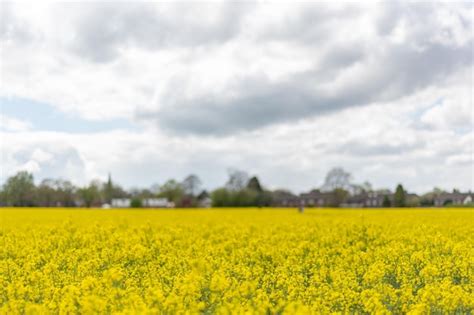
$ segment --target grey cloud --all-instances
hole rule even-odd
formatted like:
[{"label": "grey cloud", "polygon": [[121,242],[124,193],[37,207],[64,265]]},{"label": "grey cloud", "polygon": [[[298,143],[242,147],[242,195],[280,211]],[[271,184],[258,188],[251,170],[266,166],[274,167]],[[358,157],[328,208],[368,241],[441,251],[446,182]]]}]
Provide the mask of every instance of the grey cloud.
[{"label": "grey cloud", "polygon": [[[75,34],[72,48],[79,54],[94,62],[106,62],[112,60],[119,54],[120,50],[129,46],[152,49],[206,45],[225,42],[237,35],[240,29],[241,19],[251,6],[243,3],[205,4],[179,3],[175,5],[166,4],[138,3],[103,3],[99,5],[90,5],[82,6],[73,30]],[[74,5],[68,5],[65,10],[74,10]],[[210,12],[214,13],[212,17],[206,16]]]},{"label": "grey cloud", "polygon": [[394,1],[392,2],[385,2],[384,5],[380,5],[375,20],[375,26],[378,34],[384,36],[390,34],[401,20],[403,13],[403,5],[399,2]]},{"label": "grey cloud", "polygon": [[[257,35],[258,40],[265,41],[286,41],[299,42],[305,45],[314,45],[318,46],[322,40],[327,40],[334,35],[334,30],[341,26],[339,25],[358,16],[364,9],[363,7],[349,4],[343,7],[334,7],[321,3],[317,4],[313,3],[295,3],[292,8],[297,8],[297,14],[291,14],[282,20],[274,21]],[[272,10],[272,6],[278,6],[278,4],[273,4],[266,9]]]},{"label": "grey cloud", "polygon": [[[216,92],[199,90],[199,97],[190,98],[182,93],[183,87],[188,85],[189,74],[184,70],[173,83],[159,82],[164,85],[168,83],[168,88],[159,102],[159,108],[145,110],[137,107],[137,118],[154,124],[172,133],[210,135],[226,135],[259,128],[278,123],[289,123],[343,109],[378,102],[392,101],[433,85],[443,85],[445,79],[464,67],[472,66],[472,40],[455,46],[435,39],[446,27],[435,28],[439,21],[436,13],[437,5],[389,3],[377,6],[377,17],[365,16],[364,7],[356,5],[337,7],[320,4],[304,4],[293,14],[289,14],[282,20],[268,22],[264,15],[253,37],[245,38],[245,49],[255,50],[252,55],[265,57],[268,42],[278,41],[293,51],[314,64],[304,71],[273,81],[264,76],[246,75],[229,80],[227,90]],[[239,59],[239,35],[255,4],[226,3],[222,4],[159,4],[131,3],[69,4],[61,5],[55,15],[58,26],[70,25],[71,40],[69,48],[82,57],[95,62],[108,62],[119,56],[127,47],[154,50],[182,47],[190,48],[202,45],[216,45],[235,40],[236,48],[228,58]],[[401,44],[392,44],[388,38],[400,20],[407,23],[407,40]],[[198,55],[189,49],[183,64],[198,65],[201,57],[216,51],[221,59],[227,52],[203,49]],[[368,21],[367,29],[361,31],[374,35],[354,37],[360,40],[351,39],[347,34],[360,34],[353,22],[363,15]],[[326,87],[355,69],[362,69],[357,76],[331,90]],[[141,85],[133,91],[146,96],[152,93]],[[472,22],[459,18],[466,29],[472,28]],[[263,8],[271,12],[275,4]],[[6,33],[6,27],[1,25],[0,32]],[[150,86],[157,84],[150,76]]]},{"label": "grey cloud", "polygon": [[[392,101],[432,85],[442,85],[445,77],[472,63],[471,43],[460,48],[432,44],[421,51],[403,46],[392,45],[372,56],[370,51],[365,51],[364,56],[373,58],[364,63],[363,55],[351,55],[351,50],[347,50],[349,58],[339,52],[335,52],[335,58],[321,69],[314,69],[293,75],[281,82],[272,82],[261,76],[238,78],[228,88],[236,96],[230,97],[210,94],[206,96],[193,99],[185,99],[180,96],[179,89],[173,88],[163,101],[163,106],[156,110],[138,111],[137,116],[140,120],[154,121],[160,127],[171,132],[207,135],[224,135],[247,130],[252,130],[276,123],[295,121],[355,106],[362,106],[370,103]],[[360,59],[366,70],[357,78],[334,91],[327,91],[323,85],[328,82],[326,73],[334,72],[333,77],[344,73],[346,66]]]},{"label": "grey cloud", "polygon": [[325,65],[325,69],[333,69],[337,70],[346,68],[352,65],[357,62],[363,62],[366,56],[365,53],[366,53],[365,49],[361,44],[357,43],[347,43],[344,45],[335,45],[331,47],[324,55],[321,62]]},{"label": "grey cloud", "polygon": [[399,144],[381,143],[377,143],[371,144],[369,141],[373,139],[366,139],[363,141],[350,141],[345,143],[341,145],[340,144],[335,148],[328,151],[329,153],[348,154],[358,156],[374,156],[397,155],[406,153],[410,152],[414,150],[422,149],[426,146],[423,142],[415,141],[409,141],[412,139],[405,139],[409,142]]}]

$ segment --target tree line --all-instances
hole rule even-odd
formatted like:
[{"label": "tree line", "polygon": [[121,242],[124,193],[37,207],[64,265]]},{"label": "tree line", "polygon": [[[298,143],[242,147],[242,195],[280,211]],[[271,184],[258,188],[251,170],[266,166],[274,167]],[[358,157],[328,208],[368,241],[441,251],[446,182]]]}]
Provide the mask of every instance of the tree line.
[{"label": "tree line", "polygon": [[155,185],[149,188],[135,188],[128,190],[123,189],[121,186],[113,182],[110,176],[106,182],[102,182],[99,180],[93,180],[89,184],[82,187],[77,187],[67,180],[59,179],[45,179],[40,182],[39,185],[35,185],[34,178],[32,174],[25,171],[21,171],[13,176],[9,177],[1,188],[0,193],[0,205],[9,206],[29,207],[34,206],[52,207],[56,206],[67,207],[74,207],[78,206],[89,207],[95,207],[100,206],[105,203],[111,204],[112,199],[121,198],[131,198],[131,207],[142,207],[141,201],[147,198],[165,198],[181,207],[193,207],[198,205],[199,198],[202,198],[207,195],[207,191],[200,191],[201,183],[200,179],[195,175],[189,175],[181,182],[171,179],[166,182],[161,186]]},{"label": "tree line", "polygon": [[[203,205],[205,201],[211,202],[213,207],[255,207],[278,206],[283,197],[294,196],[290,191],[284,189],[270,190],[263,186],[257,176],[250,176],[244,171],[232,169],[228,172],[228,178],[224,185],[210,192],[202,188],[202,182],[198,176],[193,174],[186,177],[181,181],[171,179],[160,185],[154,185],[149,188],[137,188],[126,190],[119,185],[113,182],[110,175],[105,182],[94,180],[87,185],[80,187],[76,186],[67,180],[59,179],[45,179],[36,185],[32,174],[25,171],[21,171],[8,178],[0,190],[0,206],[12,206],[29,207],[33,206],[52,207],[56,206],[67,207],[99,207],[106,203],[111,204],[113,198],[130,198],[132,207],[142,207],[142,200],[149,198],[165,198],[177,207],[198,207]],[[347,202],[349,197],[373,191],[386,194],[382,206],[386,207],[395,206],[399,207],[408,206],[428,206],[433,204],[433,196],[444,191],[437,189],[422,196],[409,197],[401,184],[397,186],[392,199],[387,197],[389,190],[373,190],[371,183],[354,184],[350,173],[341,168],[333,168],[327,174],[323,184],[317,191],[321,190],[330,195],[330,202],[327,206],[337,207]]]}]

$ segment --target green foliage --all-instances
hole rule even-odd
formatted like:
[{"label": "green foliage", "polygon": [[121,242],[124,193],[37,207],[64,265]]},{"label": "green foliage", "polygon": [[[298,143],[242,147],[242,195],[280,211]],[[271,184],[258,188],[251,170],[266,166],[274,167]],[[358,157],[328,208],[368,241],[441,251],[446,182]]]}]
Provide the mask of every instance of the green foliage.
[{"label": "green foliage", "polygon": [[389,195],[385,195],[383,200],[382,205],[384,207],[391,207],[391,202],[389,197],[387,196]]},{"label": "green foliage", "polygon": [[114,189],[111,177],[111,175],[109,174],[107,183],[104,184],[103,189],[102,195],[104,196],[104,200],[108,203],[110,204],[113,197],[113,191]]},{"label": "green foliage", "polygon": [[185,194],[184,190],[181,184],[176,181],[177,180],[171,179],[161,186],[160,189],[158,196],[163,198],[167,198],[168,200],[173,202],[176,204],[180,204]]},{"label": "green foliage", "polygon": [[34,195],[34,204],[38,206],[45,207],[55,207],[59,206],[64,207],[70,207],[76,205],[75,201],[77,198],[76,192],[76,188],[68,181],[63,180],[59,179],[45,179],[36,187]]},{"label": "green foliage", "polygon": [[394,195],[394,206],[397,207],[405,207],[406,205],[406,196],[405,191],[402,185],[400,184],[398,184]]},{"label": "green foliage", "polygon": [[224,207],[229,203],[230,197],[230,193],[227,189],[223,188],[220,188],[215,190],[211,193],[212,205],[214,207]]},{"label": "green foliage", "polygon": [[337,188],[332,191],[332,196],[330,206],[335,207],[339,207],[346,199],[349,196],[349,192],[346,190],[341,188]]},{"label": "green foliage", "polygon": [[260,194],[252,190],[246,188],[239,190],[229,190],[225,188],[219,188],[212,192],[211,196],[212,200],[212,205],[215,207],[242,207],[259,206],[261,203],[260,198],[262,198],[263,194]]},{"label": "green foliage", "polygon": [[142,203],[140,198],[135,198],[137,197],[133,198],[132,197],[131,203],[132,204],[130,204],[132,208],[140,208],[142,207]]},{"label": "green foliage", "polygon": [[454,203],[453,202],[451,199],[447,199],[449,200],[445,200],[443,203],[443,206],[450,206]]},{"label": "green foliage", "polygon": [[96,203],[100,202],[100,190],[97,184],[93,182],[87,187],[82,188],[78,190],[78,193],[84,203],[85,207],[90,207],[94,205]]},{"label": "green foliage", "polygon": [[7,205],[14,206],[33,206],[35,201],[35,187],[34,182],[33,175],[25,171],[20,171],[15,175],[7,179],[3,190],[3,194]]},{"label": "green foliage", "polygon": [[243,189],[232,193],[233,198],[232,199],[232,201],[233,205],[237,207],[242,207],[255,206],[257,203],[258,193],[252,190],[248,189]]},{"label": "green foliage", "polygon": [[272,205],[273,201],[273,193],[270,191],[264,190],[263,192],[258,195],[256,205],[262,207],[260,206],[264,206],[267,207]]},{"label": "green foliage", "polygon": [[262,193],[263,191],[263,190],[257,177],[255,176],[253,176],[249,181],[247,185],[247,188],[254,191],[258,193]]},{"label": "green foliage", "polygon": [[41,184],[37,187],[36,192],[36,200],[38,204],[38,205],[43,206],[49,207],[51,206],[55,206],[57,197],[56,191],[54,185],[54,181],[49,179],[46,179],[41,182]]},{"label": "green foliage", "polygon": [[3,189],[3,187],[0,187],[0,207],[2,206],[6,206],[7,204],[6,199],[6,195]]}]

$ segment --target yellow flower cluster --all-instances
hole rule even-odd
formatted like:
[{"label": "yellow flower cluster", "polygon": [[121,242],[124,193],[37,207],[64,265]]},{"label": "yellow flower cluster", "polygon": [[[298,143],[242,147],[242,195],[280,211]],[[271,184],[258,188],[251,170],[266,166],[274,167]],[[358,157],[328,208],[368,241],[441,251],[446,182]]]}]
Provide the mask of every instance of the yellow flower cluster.
[{"label": "yellow flower cluster", "polygon": [[316,209],[300,214],[295,210],[274,209],[166,210],[133,210],[1,209],[0,214],[0,314],[140,313],[163,314],[294,313],[303,314],[338,313],[459,313],[474,313],[474,209],[423,210],[419,209],[378,210]]}]

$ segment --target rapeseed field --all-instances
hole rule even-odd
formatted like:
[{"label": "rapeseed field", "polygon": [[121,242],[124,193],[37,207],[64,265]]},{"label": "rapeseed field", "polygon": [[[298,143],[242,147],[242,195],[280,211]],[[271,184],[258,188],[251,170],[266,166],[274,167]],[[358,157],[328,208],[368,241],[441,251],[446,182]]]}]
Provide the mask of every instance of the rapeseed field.
[{"label": "rapeseed field", "polygon": [[4,209],[0,209],[0,314],[85,314],[100,313],[175,314],[282,313],[295,314],[359,313],[468,314],[474,312],[474,209],[417,209],[375,210],[313,209],[300,214],[294,209],[144,210]]}]

